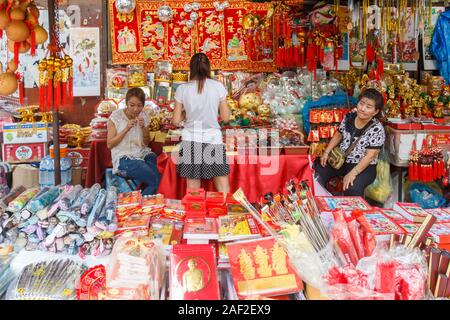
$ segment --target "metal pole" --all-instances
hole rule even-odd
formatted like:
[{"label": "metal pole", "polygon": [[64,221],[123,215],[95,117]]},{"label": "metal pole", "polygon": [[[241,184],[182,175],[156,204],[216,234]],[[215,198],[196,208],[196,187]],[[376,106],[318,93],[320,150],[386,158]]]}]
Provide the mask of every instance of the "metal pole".
[{"label": "metal pole", "polygon": [[[52,90],[53,94],[51,106],[52,113],[53,119],[52,127],[53,133],[54,155],[54,177],[55,185],[61,185],[61,178],[60,155],[59,132],[59,124],[58,113],[55,109],[54,100],[54,90]],[[55,39],[55,37],[60,35],[55,35],[54,31],[55,23],[55,8],[54,1],[58,0],[47,0],[48,7],[49,27],[49,41],[51,42]]]}]

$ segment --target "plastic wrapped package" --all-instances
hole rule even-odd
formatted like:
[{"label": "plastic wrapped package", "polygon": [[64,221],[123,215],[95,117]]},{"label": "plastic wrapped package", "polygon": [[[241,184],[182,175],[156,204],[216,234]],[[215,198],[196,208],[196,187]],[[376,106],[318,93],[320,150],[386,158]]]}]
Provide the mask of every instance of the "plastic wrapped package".
[{"label": "plastic wrapped package", "polygon": [[329,298],[338,300],[347,299],[361,299],[370,300],[374,299],[405,300],[419,300],[427,298],[426,284],[427,274],[427,266],[424,257],[419,249],[410,249],[403,246],[399,246],[388,250],[384,248],[377,249],[371,257],[366,257],[360,260],[357,266],[347,265],[342,268],[335,268],[330,271],[325,278],[327,284],[323,291]]},{"label": "plastic wrapped package", "polygon": [[387,153],[383,151],[377,164],[376,170],[377,174],[374,182],[366,188],[365,193],[366,196],[380,203],[384,203],[388,199],[391,194],[393,189],[391,176],[390,171],[390,166],[389,159]]},{"label": "plastic wrapped package", "polygon": [[89,193],[81,205],[81,214],[84,215],[88,214],[94,206],[96,198],[101,189],[101,188],[100,184],[96,183],[90,188]]},{"label": "plastic wrapped package", "polygon": [[76,185],[66,194],[60,199],[60,203],[59,205],[60,209],[65,210],[69,210],[70,207],[80,193],[83,189],[84,188],[80,185]]},{"label": "plastic wrapped package", "polygon": [[349,229],[345,220],[345,214],[343,210],[338,210],[333,213],[335,222],[330,232],[333,239],[341,251],[347,262],[352,264],[355,266],[358,262],[359,258],[352,239]]},{"label": "plastic wrapped package", "polygon": [[89,226],[93,225],[93,224],[97,218],[98,219],[102,209],[104,206],[106,200],[106,196],[107,196],[106,190],[102,189],[98,191],[98,193],[94,204],[91,209],[88,217],[87,224]]},{"label": "plastic wrapped package", "polygon": [[106,201],[105,200],[105,205],[100,215],[101,218],[105,218],[109,223],[113,222],[113,221],[115,217],[115,212],[117,204],[117,188],[115,187],[110,187],[107,192]]},{"label": "plastic wrapped package", "polygon": [[76,297],[76,290],[80,277],[84,271],[84,266],[78,262],[70,259],[45,261],[27,265],[22,271],[13,285],[9,287],[6,297],[7,300],[74,300]]},{"label": "plastic wrapped package", "polygon": [[99,118],[95,118],[91,120],[90,125],[93,131],[100,130],[107,130],[107,127],[108,119],[101,117]]},{"label": "plastic wrapped package", "polygon": [[15,276],[15,275],[11,268],[10,267],[11,262],[14,256],[14,255],[10,254],[5,256],[0,256],[0,297],[5,293],[10,283],[14,280]]},{"label": "plastic wrapped package", "polygon": [[39,190],[39,188],[35,187],[27,190],[20,194],[17,198],[10,202],[8,206],[8,210],[13,212],[17,212],[24,208],[27,204],[34,196],[38,194]]},{"label": "plastic wrapped package", "polygon": [[0,200],[0,210],[1,208],[4,212],[6,210],[10,202],[11,202],[16,199],[19,195],[23,193],[27,189],[23,186],[18,186],[10,191],[9,193]]},{"label": "plastic wrapped package", "polygon": [[94,140],[106,140],[107,138],[107,130],[94,130],[91,135],[91,139]]},{"label": "plastic wrapped package", "polygon": [[283,235],[278,240],[288,254],[291,264],[303,281],[312,286],[319,289],[324,287],[325,283],[323,278],[331,267],[341,265],[341,262],[335,253],[333,243],[330,241],[322,251],[316,252],[304,233],[300,231],[300,227],[297,225],[285,225],[279,234]]},{"label": "plastic wrapped package", "polygon": [[151,239],[147,237],[138,236],[132,233],[123,235],[117,240],[110,258],[110,261],[106,269],[106,284],[105,299],[148,300],[159,300],[164,273],[164,265],[165,259],[161,243],[157,240]]},{"label": "plastic wrapped package", "polygon": [[60,195],[60,191],[59,187],[51,187],[48,191],[41,195],[37,197],[35,197],[28,203],[27,207],[34,213],[38,211],[43,209],[53,203],[58,196]]}]

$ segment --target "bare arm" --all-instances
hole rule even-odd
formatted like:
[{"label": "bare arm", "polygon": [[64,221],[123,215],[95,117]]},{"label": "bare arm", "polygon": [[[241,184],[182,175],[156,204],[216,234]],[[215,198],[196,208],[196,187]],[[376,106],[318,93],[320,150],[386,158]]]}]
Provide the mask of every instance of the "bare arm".
[{"label": "bare arm", "polygon": [[353,186],[353,183],[356,177],[370,165],[371,161],[377,157],[381,150],[379,149],[368,149],[366,154],[356,166],[344,177],[343,182],[343,191],[347,190],[350,186]]},{"label": "bare arm", "polygon": [[175,105],[173,113],[172,122],[173,125],[178,126],[185,116],[183,114],[183,104],[175,100]]},{"label": "bare arm", "polygon": [[135,121],[131,120],[128,123],[127,127],[119,133],[117,131],[115,124],[110,120],[108,120],[107,131],[108,129],[107,136],[107,146],[110,150],[116,146],[120,143],[131,128],[134,125]]},{"label": "bare arm", "polygon": [[336,131],[326,148],[324,152],[325,153],[330,153],[333,148],[334,148],[341,142],[342,138],[342,134],[338,131]]},{"label": "bare arm", "polygon": [[379,149],[367,149],[367,153],[366,154],[361,160],[352,170],[353,171],[357,174],[361,173],[363,171],[370,165],[371,161],[377,158],[381,150]]},{"label": "bare arm", "polygon": [[226,100],[222,101],[221,101],[219,105],[219,112],[221,120],[225,122],[229,122],[230,120],[230,111]]}]

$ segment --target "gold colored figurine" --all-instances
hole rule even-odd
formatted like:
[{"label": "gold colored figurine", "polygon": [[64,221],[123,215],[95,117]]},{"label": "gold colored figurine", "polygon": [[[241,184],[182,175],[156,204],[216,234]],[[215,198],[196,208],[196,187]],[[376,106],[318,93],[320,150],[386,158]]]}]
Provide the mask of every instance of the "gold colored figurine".
[{"label": "gold colored figurine", "polygon": [[202,290],[204,288],[203,275],[203,271],[199,269],[196,268],[197,264],[196,260],[193,258],[188,261],[188,265],[189,269],[183,274],[182,278],[183,286],[183,290],[186,292],[194,292]]},{"label": "gold colored figurine", "polygon": [[439,102],[434,106],[434,110],[433,114],[435,118],[442,118],[443,116],[444,107],[444,103],[443,102]]},{"label": "gold colored figurine", "polygon": [[269,263],[269,257],[267,254],[267,250],[259,246],[257,246],[255,251],[253,254],[255,258],[255,260],[258,265],[257,271],[260,277],[268,277],[272,276],[272,269],[270,264]]},{"label": "gold colored figurine", "polygon": [[271,249],[272,253],[272,263],[273,269],[277,275],[287,274],[288,270],[286,264],[286,253],[282,247],[277,244],[279,243],[275,243],[274,247]]},{"label": "gold colored figurine", "polygon": [[255,279],[256,274],[255,273],[255,269],[253,265],[253,262],[251,258],[250,254],[247,253],[245,249],[241,249],[241,254],[240,252],[239,257],[240,271],[244,278],[247,280]]}]

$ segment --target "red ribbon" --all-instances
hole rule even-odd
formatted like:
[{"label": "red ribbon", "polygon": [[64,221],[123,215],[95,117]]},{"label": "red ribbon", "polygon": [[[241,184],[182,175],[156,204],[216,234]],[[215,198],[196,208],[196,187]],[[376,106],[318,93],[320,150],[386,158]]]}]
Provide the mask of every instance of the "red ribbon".
[{"label": "red ribbon", "polygon": [[52,106],[53,100],[53,86],[52,79],[48,79],[47,88],[47,107],[50,112]]},{"label": "red ribbon", "polygon": [[31,53],[30,51],[31,56],[35,56],[36,54],[36,35],[34,29],[32,29],[30,35],[30,41]]},{"label": "red ribbon", "polygon": [[40,86],[39,89],[39,102],[40,110],[41,112],[45,112],[45,88],[46,90],[45,86]]},{"label": "red ribbon", "polygon": [[15,42],[14,45],[14,62],[16,66],[19,66],[19,51],[21,44],[20,42]]}]

